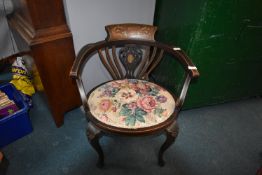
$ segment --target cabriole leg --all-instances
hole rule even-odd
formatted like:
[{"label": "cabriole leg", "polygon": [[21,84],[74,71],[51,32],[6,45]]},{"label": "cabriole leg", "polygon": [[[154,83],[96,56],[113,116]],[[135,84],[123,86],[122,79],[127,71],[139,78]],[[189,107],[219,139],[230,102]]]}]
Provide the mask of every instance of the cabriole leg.
[{"label": "cabriole leg", "polygon": [[97,163],[97,167],[102,168],[104,165],[104,156],[103,151],[100,145],[99,140],[102,136],[102,132],[98,129],[90,122],[89,122],[87,126],[87,130],[86,133],[88,140],[91,145],[96,151],[98,154],[99,158]]},{"label": "cabriole leg", "polygon": [[179,129],[178,125],[176,121],[174,121],[166,130],[166,140],[162,146],[161,147],[159,151],[158,158],[158,162],[159,166],[163,166],[165,165],[165,161],[163,159],[163,155],[166,150],[173,144],[178,134],[179,130]]}]

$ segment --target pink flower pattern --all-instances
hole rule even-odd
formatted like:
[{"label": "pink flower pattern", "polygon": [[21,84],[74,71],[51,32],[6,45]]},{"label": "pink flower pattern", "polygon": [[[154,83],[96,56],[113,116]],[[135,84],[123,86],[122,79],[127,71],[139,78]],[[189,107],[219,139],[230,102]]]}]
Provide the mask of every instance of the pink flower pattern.
[{"label": "pink flower pattern", "polygon": [[99,106],[102,111],[106,112],[111,106],[111,101],[108,99],[105,99],[101,100],[101,101]]},{"label": "pink flower pattern", "polygon": [[[150,126],[158,123],[167,119],[173,112],[175,105],[174,99],[170,93],[161,87],[157,85],[143,80],[129,79],[122,80],[118,80],[109,82],[99,87],[92,92],[88,101],[90,108],[90,112],[96,117],[103,122],[111,125],[124,127],[129,128]],[[119,123],[113,123],[117,121]]]},{"label": "pink flower pattern", "polygon": [[151,96],[146,96],[142,98],[139,98],[137,101],[137,106],[138,106],[144,110],[144,111],[149,112],[151,112],[154,108],[155,110],[156,104],[156,103],[155,99]]}]

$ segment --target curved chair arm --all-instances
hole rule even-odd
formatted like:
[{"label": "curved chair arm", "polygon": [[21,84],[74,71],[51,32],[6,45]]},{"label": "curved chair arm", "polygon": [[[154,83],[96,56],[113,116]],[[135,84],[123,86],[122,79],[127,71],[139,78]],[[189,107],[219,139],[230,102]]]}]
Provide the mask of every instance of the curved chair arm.
[{"label": "curved chair arm", "polygon": [[91,50],[92,50],[92,49],[95,44],[91,43],[92,44],[88,44],[81,48],[81,49],[77,55],[76,60],[74,62],[70,71],[70,77],[74,79],[81,79],[79,72],[80,67],[83,56],[85,56],[88,51]]},{"label": "curved chair arm", "polygon": [[182,107],[185,100],[185,99],[187,92],[191,79],[199,78],[200,74],[197,68],[193,63],[189,57],[188,57],[184,51],[177,47],[173,47],[173,49],[179,56],[180,61],[184,67],[185,71],[187,72],[186,77],[184,81],[183,87],[178,98],[176,106],[177,110],[181,110]]},{"label": "curved chair arm", "polygon": [[198,78],[200,74],[197,68],[193,63],[191,60],[184,51],[177,47],[173,47],[173,50],[178,54],[180,61],[184,67],[184,68],[189,74],[191,78]]},{"label": "curved chair arm", "polygon": [[82,47],[77,56],[76,60],[74,62],[72,67],[70,71],[70,77],[76,80],[77,85],[80,95],[83,106],[85,111],[87,112],[88,110],[88,102],[86,96],[87,93],[85,91],[81,76],[81,74],[79,74],[79,70],[81,67],[81,62],[82,58],[86,53],[87,51],[91,49],[94,44],[88,44],[83,47]]},{"label": "curved chair arm", "polygon": [[168,45],[158,42],[153,41],[133,40],[121,40],[117,41],[100,41],[96,43],[86,45],[82,48],[77,56],[77,58],[74,63],[70,72],[70,76],[73,78],[77,78],[78,75],[79,77],[80,66],[83,62],[88,61],[91,57],[85,58],[85,56],[90,54],[100,48],[116,44],[125,44],[129,43],[141,45],[149,45],[153,46],[158,47],[175,56],[174,59],[178,60],[183,66],[186,71],[190,73],[191,78],[196,78],[199,76],[199,72],[195,66],[185,53],[179,48]]},{"label": "curved chair arm", "polygon": [[182,51],[180,51],[184,58],[188,64],[187,63],[187,68],[190,73],[191,78],[197,78],[201,75],[200,74],[196,66],[192,63],[191,59],[187,56],[185,52],[181,50]]}]

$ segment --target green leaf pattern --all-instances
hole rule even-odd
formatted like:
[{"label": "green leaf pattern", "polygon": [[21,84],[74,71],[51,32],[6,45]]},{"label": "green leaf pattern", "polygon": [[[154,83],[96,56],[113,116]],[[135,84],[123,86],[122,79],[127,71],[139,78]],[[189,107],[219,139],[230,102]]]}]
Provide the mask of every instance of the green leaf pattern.
[{"label": "green leaf pattern", "polygon": [[[147,126],[147,122],[154,123],[159,122],[166,119],[171,113],[174,108],[170,106],[170,102],[168,99],[172,98],[172,95],[165,90],[159,86],[149,82],[142,80],[138,80],[127,79],[123,80],[118,80],[107,83],[97,89],[97,94],[90,96],[93,98],[88,101],[94,103],[91,107],[98,117],[101,116],[100,120],[106,122],[112,122],[116,121],[127,127],[135,128],[141,125],[143,126]],[[171,100],[173,107],[175,102]]]},{"label": "green leaf pattern", "polygon": [[142,122],[144,123],[145,121],[144,116],[148,113],[146,112],[142,109],[138,107],[137,107],[133,110],[128,107],[128,104],[124,104],[124,106],[123,104],[120,112],[120,115],[126,116],[125,120],[125,124],[128,126],[131,125],[129,126],[134,126],[136,122],[137,121]]}]

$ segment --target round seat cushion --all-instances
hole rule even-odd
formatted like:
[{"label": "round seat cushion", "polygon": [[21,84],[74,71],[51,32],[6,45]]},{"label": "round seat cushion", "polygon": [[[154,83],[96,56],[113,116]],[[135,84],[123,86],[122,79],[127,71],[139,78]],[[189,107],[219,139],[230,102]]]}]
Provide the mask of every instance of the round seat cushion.
[{"label": "round seat cushion", "polygon": [[125,128],[134,129],[148,127],[153,126],[165,121],[171,116],[174,111],[175,107],[175,101],[172,95],[168,91],[161,87],[153,83],[146,81],[142,80],[130,79],[125,79],[121,80],[117,80],[108,82],[94,89],[89,95],[88,100],[89,109],[92,115],[99,121],[108,125],[113,126],[120,128]]}]

